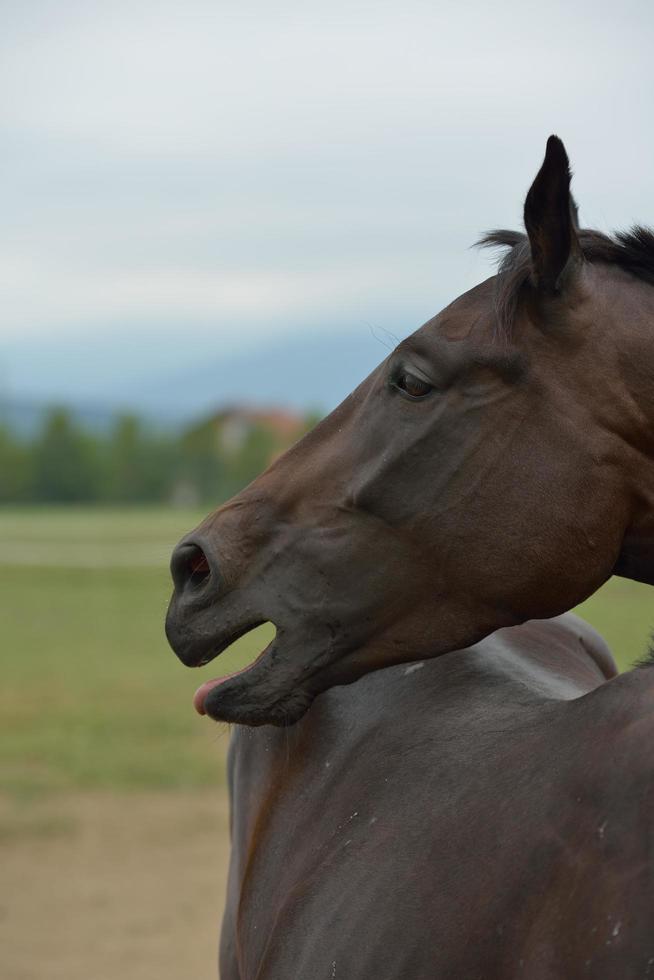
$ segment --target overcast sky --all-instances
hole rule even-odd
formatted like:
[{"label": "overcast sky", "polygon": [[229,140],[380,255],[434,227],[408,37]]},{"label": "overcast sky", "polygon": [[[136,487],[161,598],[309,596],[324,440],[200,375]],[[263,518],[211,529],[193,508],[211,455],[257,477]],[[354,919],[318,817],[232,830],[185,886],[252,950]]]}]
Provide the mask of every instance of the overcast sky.
[{"label": "overcast sky", "polygon": [[488,272],[490,262],[467,247],[488,226],[518,226],[525,192],[540,163],[547,134],[558,132],[571,155],[583,223],[607,229],[637,220],[654,223],[651,48],[654,17],[649,3],[486,3],[401,0],[373,2],[219,2],[4,0],[0,5],[0,119],[1,125],[0,340],[115,336],[150,337],[183,327],[187,338],[208,333],[230,347],[314,320],[345,329],[376,321],[405,333]]}]

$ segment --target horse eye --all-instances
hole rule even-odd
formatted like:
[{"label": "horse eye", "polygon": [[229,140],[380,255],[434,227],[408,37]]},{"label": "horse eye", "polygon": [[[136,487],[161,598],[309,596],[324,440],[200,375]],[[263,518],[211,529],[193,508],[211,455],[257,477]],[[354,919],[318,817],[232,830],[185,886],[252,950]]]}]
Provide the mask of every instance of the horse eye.
[{"label": "horse eye", "polygon": [[407,371],[403,370],[398,375],[395,380],[396,387],[403,391],[412,398],[421,398],[427,395],[433,390],[433,386]]}]

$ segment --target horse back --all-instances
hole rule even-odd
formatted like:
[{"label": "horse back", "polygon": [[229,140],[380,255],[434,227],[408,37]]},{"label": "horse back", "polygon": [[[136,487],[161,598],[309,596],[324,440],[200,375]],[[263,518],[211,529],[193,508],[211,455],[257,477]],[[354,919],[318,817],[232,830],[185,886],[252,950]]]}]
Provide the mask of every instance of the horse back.
[{"label": "horse back", "polygon": [[601,639],[573,616],[499,632],[474,648],[434,660],[380,671],[347,688],[327,691],[293,730],[236,730],[230,760],[233,817],[233,851],[221,959],[222,980],[300,977],[477,977],[643,976],[649,955],[654,892],[646,852],[651,840],[647,810],[651,778],[644,746],[651,735],[654,671],[607,680],[615,668]]}]

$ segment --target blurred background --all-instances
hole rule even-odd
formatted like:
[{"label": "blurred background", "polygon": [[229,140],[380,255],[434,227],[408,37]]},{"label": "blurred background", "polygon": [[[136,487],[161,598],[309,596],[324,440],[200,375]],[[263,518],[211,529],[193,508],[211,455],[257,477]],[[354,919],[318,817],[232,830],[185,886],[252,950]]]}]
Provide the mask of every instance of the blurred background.
[{"label": "blurred background", "polygon": [[[552,131],[564,138],[573,162],[582,223],[605,230],[654,220],[654,144],[648,120],[652,7],[643,2],[576,4],[386,2],[201,2],[5,0],[0,9],[0,631],[2,642],[0,770],[0,972],[4,980],[213,978],[228,851],[224,762],[228,732],[193,713],[191,693],[206,675],[183,669],[165,643],[163,624],[169,594],[168,559],[175,541],[212,508],[238,490],[352,389],[398,341],[462,291],[491,273],[491,259],[470,248],[483,230],[496,226],[520,227],[522,201]],[[623,668],[643,653],[651,623],[647,588],[615,579],[579,610],[606,636]],[[254,634],[221,657],[226,672],[248,661],[267,640]]]}]

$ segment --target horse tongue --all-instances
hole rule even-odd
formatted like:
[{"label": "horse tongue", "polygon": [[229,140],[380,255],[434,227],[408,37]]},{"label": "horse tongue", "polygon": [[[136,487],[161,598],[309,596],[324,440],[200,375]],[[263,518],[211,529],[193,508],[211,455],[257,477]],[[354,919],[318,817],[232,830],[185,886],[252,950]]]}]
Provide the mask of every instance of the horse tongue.
[{"label": "horse tongue", "polygon": [[219,677],[204,683],[197,689],[193,697],[193,704],[197,712],[201,715],[205,715],[206,713],[204,706],[205,699],[209,692],[211,690],[222,683],[227,678],[223,677]]},{"label": "horse tongue", "polygon": [[202,715],[207,714],[204,705],[205,699],[211,690],[227,681],[244,674],[250,671],[264,656],[270,647],[266,647],[259,655],[254,662],[232,673],[207,681],[198,688],[193,698],[193,703],[197,712]]}]

